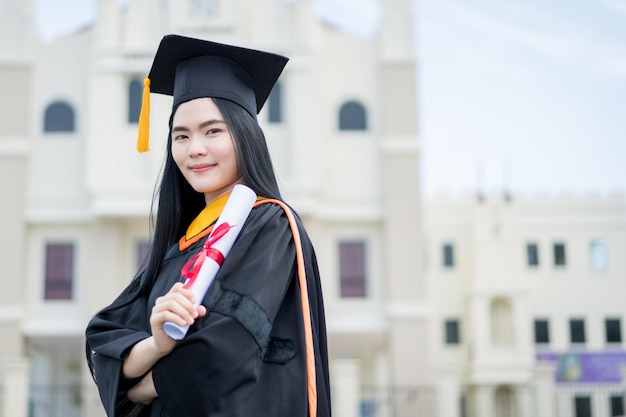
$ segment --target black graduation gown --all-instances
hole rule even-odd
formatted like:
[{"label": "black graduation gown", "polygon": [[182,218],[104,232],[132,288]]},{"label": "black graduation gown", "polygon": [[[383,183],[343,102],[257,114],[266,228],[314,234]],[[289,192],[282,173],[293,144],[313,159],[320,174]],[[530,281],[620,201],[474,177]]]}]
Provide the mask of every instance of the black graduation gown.
[{"label": "black graduation gown", "polygon": [[[137,291],[138,279],[131,283],[117,300],[94,317],[86,328],[87,354],[107,416],[137,415],[190,417],[203,416],[237,417],[264,416],[308,416],[307,379],[302,309],[299,290],[294,242],[287,218],[279,205],[267,203],[254,208],[203,301],[208,311],[206,316],[197,320],[171,353],[157,362],[153,368],[153,379],[159,397],[148,407],[130,407],[125,392],[135,381],[124,380],[121,371],[123,361],[135,343],[150,336],[149,317],[156,298],[166,293],[174,283],[181,280],[180,270],[187,261],[200,250],[206,237],[180,253],[177,243],[169,248],[163,261],[161,270],[151,293],[126,306],[116,306],[124,296]],[[318,269],[313,246],[298,219],[306,271],[315,353],[317,384],[317,417],[330,416],[330,400],[325,317]]]}]

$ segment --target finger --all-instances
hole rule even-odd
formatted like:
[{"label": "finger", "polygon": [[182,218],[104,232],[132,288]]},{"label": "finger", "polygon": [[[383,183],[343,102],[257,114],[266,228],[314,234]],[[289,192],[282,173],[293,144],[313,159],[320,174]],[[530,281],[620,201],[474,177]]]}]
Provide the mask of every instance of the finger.
[{"label": "finger", "polygon": [[200,305],[197,307],[197,311],[198,317],[202,317],[206,315],[207,314],[207,310],[205,306],[204,305]]},{"label": "finger", "polygon": [[[157,303],[156,303],[152,310],[151,322],[153,318],[158,322],[168,321],[164,317],[170,317],[169,314],[174,314],[179,318],[175,321],[180,324],[192,324],[197,314],[195,307],[188,300],[181,296],[177,300],[177,297],[165,297]],[[183,323],[179,323],[182,319]]]}]

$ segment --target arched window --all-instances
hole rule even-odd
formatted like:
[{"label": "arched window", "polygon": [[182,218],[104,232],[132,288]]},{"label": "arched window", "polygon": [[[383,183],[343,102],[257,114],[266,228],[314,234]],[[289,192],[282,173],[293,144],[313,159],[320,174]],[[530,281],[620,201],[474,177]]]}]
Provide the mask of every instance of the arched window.
[{"label": "arched window", "polygon": [[75,117],[73,108],[68,103],[61,101],[57,101],[48,105],[44,114],[44,133],[61,132],[75,132]]},{"label": "arched window", "polygon": [[348,130],[367,130],[367,124],[365,107],[360,103],[356,101],[348,101],[342,105],[339,111],[339,130],[343,131]]},{"label": "arched window", "polygon": [[511,305],[506,299],[498,298],[491,303],[490,311],[491,321],[491,328],[492,342],[495,344],[511,344],[513,341],[513,322]]},{"label": "arched window", "polygon": [[128,87],[128,123],[138,123],[142,102],[143,83],[139,79],[134,79],[129,82]]}]

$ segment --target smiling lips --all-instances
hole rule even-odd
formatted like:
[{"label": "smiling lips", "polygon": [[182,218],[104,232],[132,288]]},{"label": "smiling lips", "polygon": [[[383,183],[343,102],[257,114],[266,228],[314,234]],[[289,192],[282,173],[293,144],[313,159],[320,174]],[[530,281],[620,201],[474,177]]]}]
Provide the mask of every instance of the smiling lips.
[{"label": "smiling lips", "polygon": [[195,164],[190,166],[190,169],[195,173],[199,173],[207,171],[211,168],[217,165],[218,164],[201,163],[203,164]]}]

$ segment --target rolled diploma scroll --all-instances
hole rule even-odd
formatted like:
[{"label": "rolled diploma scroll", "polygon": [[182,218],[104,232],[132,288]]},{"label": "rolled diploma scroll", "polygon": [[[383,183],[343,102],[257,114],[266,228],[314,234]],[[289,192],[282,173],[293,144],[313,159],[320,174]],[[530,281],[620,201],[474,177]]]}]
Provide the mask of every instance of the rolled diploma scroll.
[{"label": "rolled diploma scroll", "polygon": [[[200,304],[219,270],[224,259],[228,254],[249,214],[256,200],[256,194],[245,185],[237,184],[233,189],[222,212],[199,254],[183,267],[183,276],[188,276],[189,272],[185,273],[189,266],[196,267],[195,263],[202,262],[196,275],[192,273],[195,277],[188,278],[185,286],[193,292],[196,300],[196,307]],[[171,322],[165,322],[163,326],[165,333],[173,339],[180,340],[186,335],[189,325],[182,326]],[[216,254],[212,256],[209,252]]]}]

